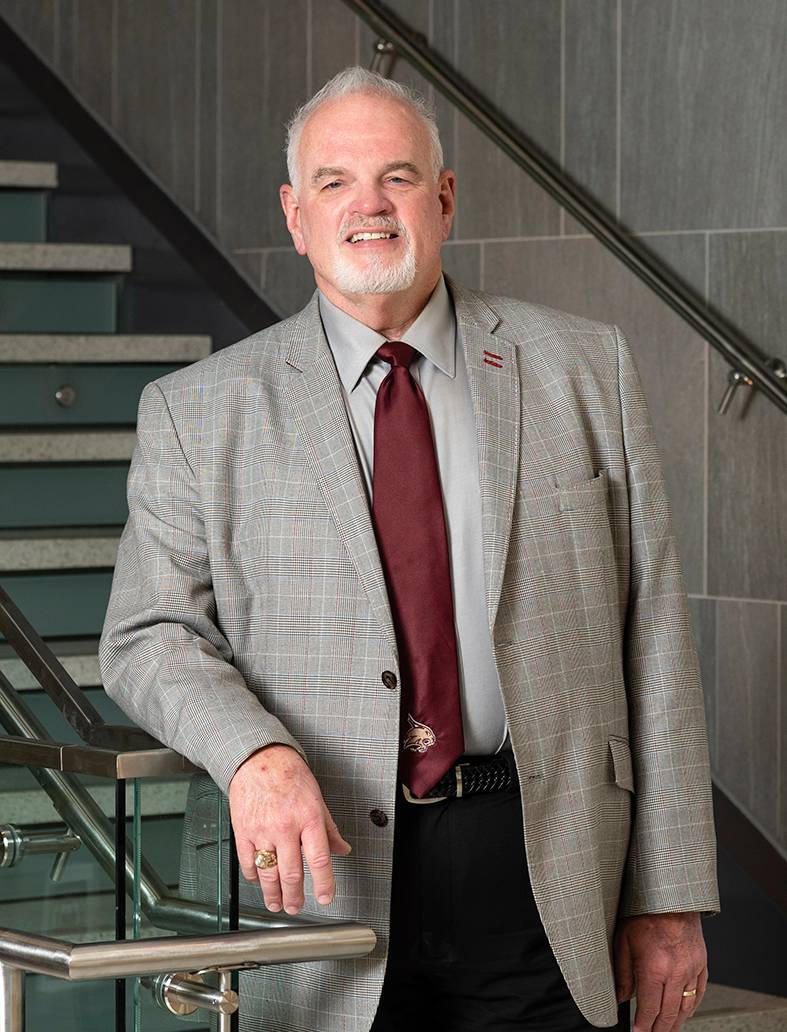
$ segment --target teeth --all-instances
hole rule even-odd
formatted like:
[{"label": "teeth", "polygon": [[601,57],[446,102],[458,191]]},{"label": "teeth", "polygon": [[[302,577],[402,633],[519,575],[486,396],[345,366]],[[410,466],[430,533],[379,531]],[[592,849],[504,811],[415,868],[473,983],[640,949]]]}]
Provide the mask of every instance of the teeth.
[{"label": "teeth", "polygon": [[354,234],[350,237],[350,242],[354,243],[358,241],[378,239],[390,239],[395,235],[387,232],[363,232]]}]

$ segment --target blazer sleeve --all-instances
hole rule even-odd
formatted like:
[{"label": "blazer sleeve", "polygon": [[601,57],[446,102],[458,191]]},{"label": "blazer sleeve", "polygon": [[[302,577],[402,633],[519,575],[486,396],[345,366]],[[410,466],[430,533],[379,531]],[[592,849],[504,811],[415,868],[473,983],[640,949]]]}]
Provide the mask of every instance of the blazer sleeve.
[{"label": "blazer sleeve", "polygon": [[145,386],[139,402],[137,436],[127,483],[129,516],[121,536],[107,613],[99,645],[99,663],[105,691],[138,725],[209,773],[225,793],[235,771],[255,750],[272,743],[289,744],[307,759],[301,746],[276,717],[264,708],[232,662],[232,648],[219,628],[197,480],[183,450],[163,390],[155,380]]},{"label": "blazer sleeve", "polygon": [[629,729],[636,790],[631,838],[618,917],[648,913],[690,911],[719,913],[715,836],[707,732],[699,662],[694,639],[681,566],[659,454],[640,378],[625,336],[615,327],[630,523],[630,586],[624,633],[624,669],[629,715]]}]

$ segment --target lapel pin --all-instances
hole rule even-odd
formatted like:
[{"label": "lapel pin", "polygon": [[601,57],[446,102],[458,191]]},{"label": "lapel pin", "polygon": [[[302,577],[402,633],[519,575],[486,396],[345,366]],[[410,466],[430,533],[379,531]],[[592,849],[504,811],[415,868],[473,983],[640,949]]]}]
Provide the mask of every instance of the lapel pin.
[{"label": "lapel pin", "polygon": [[484,363],[491,365],[497,368],[502,368],[502,357],[486,350],[484,350]]}]

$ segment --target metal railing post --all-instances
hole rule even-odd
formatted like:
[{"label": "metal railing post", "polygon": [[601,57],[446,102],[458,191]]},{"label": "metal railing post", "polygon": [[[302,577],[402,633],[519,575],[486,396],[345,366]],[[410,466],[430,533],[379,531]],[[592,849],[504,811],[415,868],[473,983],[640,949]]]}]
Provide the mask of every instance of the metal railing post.
[{"label": "metal railing post", "polygon": [[25,1023],[24,1018],[24,1002],[25,974],[24,970],[0,963],[0,1032],[24,1032]]}]

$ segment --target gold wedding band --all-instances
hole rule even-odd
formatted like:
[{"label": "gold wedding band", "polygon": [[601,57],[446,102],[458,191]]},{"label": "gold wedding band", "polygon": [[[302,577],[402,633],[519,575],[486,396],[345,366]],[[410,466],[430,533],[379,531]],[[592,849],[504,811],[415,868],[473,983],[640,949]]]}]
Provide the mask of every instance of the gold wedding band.
[{"label": "gold wedding band", "polygon": [[689,990],[685,990],[682,992],[683,997],[692,997],[697,995],[697,988]]},{"label": "gold wedding band", "polygon": [[259,869],[266,869],[277,865],[278,862],[275,850],[267,850],[257,849],[254,854],[254,864]]}]

